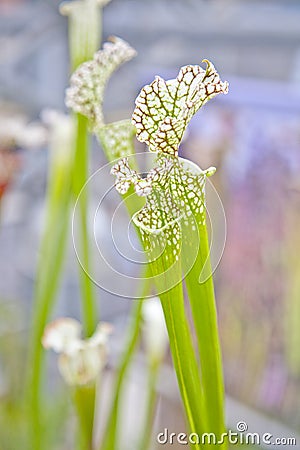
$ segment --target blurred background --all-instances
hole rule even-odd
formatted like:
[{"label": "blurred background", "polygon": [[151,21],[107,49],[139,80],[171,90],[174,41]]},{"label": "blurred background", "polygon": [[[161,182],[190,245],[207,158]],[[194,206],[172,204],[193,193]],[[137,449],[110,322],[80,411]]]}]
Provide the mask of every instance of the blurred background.
[{"label": "blurred background", "polygon": [[[224,204],[228,229],[225,251],[215,275],[229,420],[241,419],[239,411],[254,413],[257,425],[262,420],[275,420],[278,436],[285,426],[300,432],[300,187],[300,2],[296,0],[112,0],[104,9],[103,41],[114,34],[128,41],[138,52],[137,57],[118,71],[111,81],[106,92],[105,109],[107,122],[131,116],[135,97],[143,85],[152,81],[156,74],[168,78],[175,78],[180,67],[187,64],[199,64],[205,57],[213,62],[224,80],[228,79],[230,86],[229,95],[211,101],[191,122],[188,135],[181,148],[182,154],[205,168],[213,164],[218,170],[212,180]],[[55,0],[0,0],[0,263],[0,333],[2,352],[0,356],[0,396],[5,392],[9,365],[17,364],[10,355],[30,326],[30,311],[39,241],[42,231],[47,171],[47,153],[43,131],[38,124],[40,112],[45,108],[64,110],[64,91],[68,84],[67,20],[58,13],[59,2]],[[71,244],[55,314],[79,316],[79,293],[76,260]],[[116,348],[132,302],[99,291],[103,319],[116,323]],[[159,427],[170,426],[178,420],[172,391],[163,407],[172,412],[160,420]],[[92,171],[105,162],[100,149],[95,143],[92,156]],[[30,132],[25,126],[29,121],[31,125]]]}]

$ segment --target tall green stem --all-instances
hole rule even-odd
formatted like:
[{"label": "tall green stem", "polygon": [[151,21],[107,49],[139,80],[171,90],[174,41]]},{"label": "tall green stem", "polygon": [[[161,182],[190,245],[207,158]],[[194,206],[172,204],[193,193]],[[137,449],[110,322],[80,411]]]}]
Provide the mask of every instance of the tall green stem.
[{"label": "tall green stem", "polygon": [[[164,312],[169,337],[171,352],[183,403],[184,405],[190,431],[200,435],[207,431],[206,422],[205,410],[203,407],[203,395],[198,372],[198,368],[189,328],[185,314],[183,293],[182,292],[182,285],[179,284],[168,291],[160,295],[161,302]],[[201,445],[195,444],[194,448],[201,449]]]},{"label": "tall green stem", "polygon": [[147,270],[140,296],[140,300],[136,300],[133,309],[132,317],[128,329],[128,336],[123,355],[117,372],[113,390],[114,394],[111,408],[106,427],[103,442],[101,446],[101,450],[115,450],[116,446],[117,430],[121,391],[124,383],[126,374],[135,351],[139,338],[141,319],[142,315],[141,314],[143,302],[144,298],[149,294],[151,283],[150,279],[148,279],[149,274]]},{"label": "tall green stem", "polygon": [[[47,320],[52,310],[59,282],[67,239],[67,235],[70,213],[71,185],[71,165],[62,166],[59,162],[69,150],[67,144],[58,138],[58,147],[51,165],[47,198],[47,213],[45,230],[42,241],[34,294],[33,311],[32,321],[33,325],[30,340],[28,361],[32,365],[28,370],[26,385],[26,400],[30,418],[31,440],[31,450],[38,450],[45,446],[41,441],[41,436],[43,421],[41,403],[41,394],[43,355],[41,340]],[[71,65],[72,71],[81,63],[92,57],[98,46],[100,40],[101,24],[101,11],[96,2],[88,2],[80,4],[71,5],[71,17],[69,31],[70,41]],[[85,119],[78,117],[75,161],[73,170],[75,191],[78,195],[87,178],[88,168],[87,124]],[[87,334],[91,334],[94,329],[94,323],[96,316],[91,282],[84,272],[81,283],[83,296],[85,326]],[[85,266],[89,268],[88,236],[86,220],[87,214],[87,197],[83,194],[80,207],[81,212],[82,248]],[[78,5],[80,8],[88,8],[91,21],[83,11],[76,11]],[[83,39],[85,43],[82,47]]]},{"label": "tall green stem", "polygon": [[[28,371],[26,383],[26,400],[29,411],[31,434],[32,448],[36,449],[41,448],[41,427],[42,423],[41,398],[41,391],[43,360],[43,352],[41,340],[48,318],[52,310],[61,274],[65,251],[68,231],[71,190],[71,178],[66,165],[61,166],[56,162],[56,158],[61,159],[59,153],[60,149],[59,147],[53,156],[50,169],[48,192],[47,195],[47,209],[46,222],[40,250],[34,294],[32,317],[32,330],[30,338],[28,361]],[[64,149],[64,151],[69,151],[69,149]]]},{"label": "tall green stem", "polygon": [[[205,406],[207,412],[208,424],[208,428],[206,431],[215,433],[218,438],[225,431],[224,418],[224,393],[223,376],[221,355],[219,339],[213,281],[211,272],[208,279],[202,283],[199,282],[199,278],[205,263],[209,260],[209,246],[206,225],[199,225],[198,227],[200,242],[199,249],[196,261],[192,269],[186,277],[186,284],[196,331],[199,351],[200,355],[201,375]],[[218,447],[224,449],[228,445],[224,443]]]},{"label": "tall green stem", "polygon": [[[94,332],[97,321],[97,313],[96,300],[94,292],[94,284],[88,276],[90,265],[89,236],[87,218],[88,220],[88,194],[86,186],[81,193],[79,199],[79,218],[80,240],[79,244],[80,248],[80,253],[85,271],[80,267],[80,283],[82,295],[82,300],[83,320],[84,330],[87,336],[91,336]],[[77,131],[75,149],[75,155],[73,177],[73,183],[74,193],[77,198],[88,177],[88,160],[89,154],[87,121],[86,117],[79,114],[77,116]]]},{"label": "tall green stem", "polygon": [[97,0],[86,0],[79,2],[72,2],[62,5],[60,9],[62,14],[69,17],[68,23],[69,45],[70,62],[72,72],[82,63],[91,59],[99,47],[101,42],[102,28],[102,7]]},{"label": "tall green stem", "polygon": [[149,375],[147,389],[148,389],[146,403],[146,412],[144,421],[144,425],[141,434],[141,441],[139,447],[140,450],[148,450],[150,446],[151,442],[151,432],[153,428],[153,422],[155,414],[156,405],[157,399],[157,384],[159,372],[161,361],[157,361],[150,363],[149,371]]},{"label": "tall green stem", "polygon": [[[69,15],[69,43],[71,72],[75,71],[79,65],[88,60],[92,59],[94,54],[97,50],[101,43],[102,13],[102,7],[98,5],[96,0],[83,2],[75,2],[71,5],[62,8],[62,13]],[[85,270],[80,269],[80,281],[84,331],[87,336],[91,336],[94,331],[98,318],[93,282],[91,280],[88,275],[91,263],[90,258],[88,225],[87,221],[88,217],[88,194],[86,188],[81,194],[79,200],[79,221],[80,251],[83,265]],[[75,149],[75,155],[73,173],[73,188],[76,199],[79,195],[88,178],[89,170],[89,149],[88,122],[87,118],[77,113],[77,127]]]},{"label": "tall green stem", "polygon": [[[148,255],[151,261],[150,266],[161,302],[168,331],[171,353],[187,421],[189,431],[195,433],[200,436],[207,431],[207,411],[205,407],[200,374],[191,332],[185,310],[182,281],[182,262],[179,248],[183,242],[179,223],[172,223],[167,225],[158,233],[153,233],[143,230],[145,245],[148,249]],[[158,211],[164,211],[164,199],[159,191],[153,191],[153,201]],[[206,448],[206,445],[195,444],[195,449]]]},{"label": "tall green stem", "polygon": [[93,436],[94,416],[95,410],[96,388],[96,382],[91,382],[93,383],[87,385],[81,386],[75,386],[73,395],[74,403],[76,408],[79,425],[79,450],[92,450],[93,446]]},{"label": "tall green stem", "polygon": [[[169,338],[171,353],[187,421],[188,428],[190,432],[197,433],[200,437],[207,429],[207,424],[206,411],[203,402],[203,395],[198,365],[188,321],[186,316],[181,276],[181,267],[180,256],[174,257],[172,242],[168,245],[169,237],[170,233],[176,233],[177,228],[172,226],[162,236],[149,234],[149,246],[159,252],[161,256],[151,261],[150,266],[154,277],[160,276],[156,279],[156,283],[164,314]],[[195,444],[195,449],[206,448],[199,444]],[[164,242],[168,243],[164,249]]]}]

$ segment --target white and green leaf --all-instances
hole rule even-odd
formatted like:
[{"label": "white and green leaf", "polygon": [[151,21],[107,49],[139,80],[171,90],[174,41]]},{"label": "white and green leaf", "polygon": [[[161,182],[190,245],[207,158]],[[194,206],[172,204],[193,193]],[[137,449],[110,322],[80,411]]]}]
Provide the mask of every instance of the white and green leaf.
[{"label": "white and green leaf", "polygon": [[137,130],[137,140],[147,143],[150,151],[157,152],[161,152],[177,156],[178,152],[178,148],[186,128],[193,115],[209,100],[220,93],[226,94],[228,90],[228,82],[222,82],[213,64],[206,60],[204,60],[208,66],[204,69],[198,65],[190,65],[182,67],[176,79],[166,81],[158,76],[155,79],[150,85],[146,85],[141,91],[136,100],[136,107],[133,113],[132,120]]},{"label": "white and green leaf", "polygon": [[88,118],[93,129],[104,126],[103,109],[103,103],[105,86],[114,71],[121,65],[135,56],[136,52],[127,42],[117,37],[111,37],[109,42],[107,42],[103,45],[103,49],[95,53],[93,60],[85,62],[72,74],[70,81],[70,86],[66,92],[66,105],[74,111],[83,115]]},{"label": "white and green leaf", "polygon": [[[207,66],[205,70],[199,66],[186,66],[181,69],[176,79],[166,81],[159,77],[142,89],[136,100],[136,106],[131,121],[136,126],[138,140],[147,143],[150,151],[157,153],[156,165],[147,175],[139,174],[129,166],[128,161],[125,157],[113,167],[112,172],[116,177],[115,186],[119,192],[124,193],[133,185],[136,193],[146,199],[145,204],[133,217],[133,221],[138,228],[149,260],[155,283],[159,291],[167,325],[174,364],[190,429],[194,431],[213,431],[218,437],[224,432],[222,371],[212,278],[199,287],[199,274],[204,263],[209,256],[209,248],[207,244],[205,201],[205,179],[214,173],[215,168],[191,170],[188,163],[178,158],[178,149],[185,130],[193,115],[209,100],[220,93],[226,94],[228,90],[228,82],[222,82],[214,67],[209,61],[205,60]],[[185,269],[187,288],[190,299],[200,354],[200,368],[198,364],[185,315],[182,288],[180,282]],[[186,370],[185,363],[190,360],[190,367]],[[220,444],[219,448],[224,449],[228,446]],[[194,404],[195,394],[199,404]]]},{"label": "white and green leaf", "polygon": [[129,120],[125,119],[107,124],[101,127],[98,127],[95,131],[97,137],[100,143],[108,161],[111,161],[128,156],[134,153],[134,146],[133,142],[135,134],[135,129]]}]

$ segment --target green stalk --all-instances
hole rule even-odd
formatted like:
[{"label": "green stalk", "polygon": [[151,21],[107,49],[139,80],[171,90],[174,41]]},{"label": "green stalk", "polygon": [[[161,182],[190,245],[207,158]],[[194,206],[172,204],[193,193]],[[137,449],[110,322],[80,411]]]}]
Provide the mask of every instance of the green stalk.
[{"label": "green stalk", "polygon": [[[169,224],[165,220],[165,227],[158,233],[152,233],[143,228],[143,237],[145,248],[148,248],[148,256],[151,262],[149,263],[163,309],[169,338],[171,353],[187,421],[189,431],[201,435],[207,431],[207,412],[205,407],[198,364],[188,321],[186,317],[182,281],[182,262],[179,248],[184,235],[180,230],[180,223],[174,222]],[[152,191],[152,202],[156,204],[156,211],[163,211],[166,206],[160,191]],[[206,445],[195,444],[195,449],[206,448]]]},{"label": "green stalk", "polygon": [[[68,25],[70,61],[71,72],[75,71],[83,62],[91,59],[101,43],[101,34],[102,10],[95,0],[90,0],[83,2],[75,2],[61,6],[61,13],[69,16]],[[82,261],[85,268],[86,272],[80,268],[80,282],[83,317],[83,325],[86,336],[91,336],[94,331],[97,321],[97,315],[96,300],[94,292],[93,284],[88,275],[90,266],[90,255],[88,239],[89,239],[87,222],[88,210],[87,192],[85,191],[80,194],[79,203],[79,209],[80,217],[79,221],[80,237],[80,246]],[[73,173],[73,189],[76,200],[79,195],[88,178],[89,145],[88,140],[88,121],[83,115],[76,114],[77,126],[75,148],[75,155]]]},{"label": "green stalk", "polygon": [[[200,357],[201,372],[201,376],[204,398],[204,406],[207,414],[208,422],[208,427],[207,432],[214,432],[218,438],[225,431],[224,416],[224,389],[222,365],[221,354],[219,339],[213,280],[210,267],[209,279],[202,283],[199,282],[199,278],[205,263],[209,257],[209,246],[206,225],[199,225],[198,229],[200,241],[199,249],[196,261],[185,280],[195,326]],[[227,448],[227,443],[217,446],[223,449]]]},{"label": "green stalk", "polygon": [[[79,65],[88,60],[92,59],[94,54],[101,44],[101,36],[102,8],[98,5],[96,0],[91,0],[83,2],[76,2],[61,8],[61,12],[69,16],[69,42],[70,60],[71,72],[75,71]],[[79,200],[79,212],[80,216],[79,221],[80,251],[83,265],[85,270],[80,269],[80,282],[84,332],[87,337],[93,335],[98,318],[93,282],[88,276],[90,265],[89,237],[87,221],[88,213],[88,194],[86,188],[81,194]],[[73,188],[76,200],[79,195],[88,178],[89,145],[88,132],[88,119],[80,114],[76,114],[77,126],[75,149],[75,155],[73,173]]]},{"label": "green stalk", "polygon": [[[88,193],[86,188],[81,192],[89,176],[89,150],[88,119],[77,113],[75,152],[73,170],[73,191],[76,201],[79,195],[78,205],[79,213],[79,234],[80,238],[79,247],[83,265],[85,269],[79,268],[83,323],[84,332],[87,337],[91,336],[94,332],[98,320],[98,316],[93,281],[89,278],[90,268],[90,257],[88,223]],[[92,58],[101,42],[101,24],[102,12],[100,7],[94,2],[76,3],[72,4],[69,14],[69,36],[70,64],[72,72],[82,63]],[[90,386],[76,387],[74,393],[74,399],[79,425],[80,435],[79,446],[80,450],[91,450],[93,445],[93,431],[96,395],[96,386]]]},{"label": "green stalk", "polygon": [[52,227],[52,237],[48,240],[52,243],[55,250],[44,253],[45,260],[57,262],[54,267],[52,264],[42,263],[49,279],[45,280],[45,275],[38,275],[34,303],[34,309],[32,321],[33,327],[31,339],[30,351],[28,359],[31,365],[29,377],[26,390],[29,396],[29,400],[27,400],[27,406],[30,408],[31,414],[32,439],[35,444],[32,448],[40,448],[40,435],[42,422],[41,409],[41,389],[43,374],[43,361],[44,353],[41,343],[41,339],[49,316],[52,310],[61,275],[62,264],[64,259],[66,238],[68,228],[67,226],[68,220],[63,224],[64,220],[60,214],[59,218],[60,224],[59,228],[61,228],[56,234]]},{"label": "green stalk", "polygon": [[79,209],[80,253],[85,271],[80,266],[80,280],[83,316],[83,325],[86,336],[91,336],[95,329],[98,318],[96,303],[96,299],[94,293],[94,284],[88,276],[90,265],[89,237],[87,220],[88,216],[88,193],[86,188],[80,193],[82,188],[86,182],[88,177],[88,158],[89,154],[88,137],[87,118],[79,114],[77,116],[77,131],[75,147],[75,156],[73,174],[73,189],[76,197],[80,196],[78,202]]},{"label": "green stalk", "polygon": [[[127,372],[136,348],[138,342],[142,315],[142,307],[144,298],[149,294],[151,287],[151,282],[149,278],[150,274],[150,270],[147,264],[142,279],[142,286],[138,301],[137,299],[133,308],[131,322],[128,328],[128,334],[127,343],[125,346],[125,350],[118,368],[113,391],[114,395],[111,408],[109,414],[103,440],[101,446],[101,450],[112,450],[116,449],[117,432],[118,424],[118,418],[121,393]],[[137,209],[142,207],[144,203],[143,199],[133,195],[133,187],[126,194],[122,195],[125,205],[130,217],[135,213]],[[139,230],[137,229],[138,236],[140,237]]]},{"label": "green stalk", "polygon": [[[181,284],[178,285],[166,292],[160,295],[160,297],[164,313],[169,337],[171,351],[179,387],[187,418],[189,431],[201,435],[207,430],[206,423],[205,409],[203,407],[203,395],[200,383],[198,371],[198,367],[192,342],[191,335],[185,314],[183,293]],[[201,449],[201,445],[195,444],[194,448]]]},{"label": "green stalk", "polygon": [[300,376],[300,356],[299,352],[300,340],[300,304],[299,300],[300,284],[300,268],[298,256],[298,251],[297,253],[297,259],[291,268],[291,261],[288,261],[289,268],[289,272],[287,276],[289,279],[286,287],[288,294],[286,298],[284,315],[285,335],[285,350],[288,366],[292,375],[296,378]]},{"label": "green stalk", "polygon": [[97,0],[86,0],[82,2],[73,2],[69,5],[62,5],[60,9],[62,14],[68,16],[69,54],[70,54],[71,70],[72,72],[82,63],[91,59],[99,47],[101,42],[102,28],[102,9],[101,5],[97,4]]},{"label": "green stalk", "polygon": [[284,250],[285,262],[285,266],[287,270],[285,287],[286,291],[284,305],[285,354],[289,369],[293,377],[300,377],[300,355],[299,351],[300,343],[300,304],[299,300],[300,284],[300,273],[299,250],[299,245],[294,245],[298,238],[298,225],[300,225],[300,219],[298,205],[296,203],[298,192],[295,191],[296,198],[292,198],[293,205],[288,212],[287,219],[287,239]]},{"label": "green stalk", "polygon": [[120,403],[121,393],[127,372],[136,348],[139,338],[140,327],[142,315],[142,307],[144,298],[150,293],[151,282],[148,278],[149,275],[147,270],[142,289],[140,299],[135,301],[132,317],[128,329],[128,336],[123,355],[117,371],[116,377],[113,390],[114,394],[113,400],[106,427],[104,435],[104,439],[101,446],[101,450],[116,450],[118,425],[118,418]]},{"label": "green stalk", "polygon": [[94,417],[95,409],[96,387],[96,383],[92,383],[87,385],[81,386],[76,386],[74,389],[74,403],[76,408],[79,425],[79,444],[78,448],[81,450],[92,450],[93,446],[93,435]]},{"label": "green stalk", "polygon": [[[78,202],[79,216],[79,232],[80,240],[79,245],[81,258],[84,269],[79,267],[80,286],[81,292],[82,318],[83,328],[85,336],[90,337],[94,333],[98,320],[98,315],[94,285],[88,274],[90,273],[90,250],[89,246],[88,215],[88,196],[87,187],[81,192],[88,178],[89,147],[88,142],[88,123],[87,118],[79,114],[77,116],[77,130],[75,148],[75,155],[73,171],[73,192],[76,198],[80,195]],[[92,450],[93,444],[93,429],[95,409],[96,391],[96,386],[84,386],[75,388],[74,397],[74,402],[76,407],[79,424],[80,433],[79,450]]]},{"label": "green stalk", "polygon": [[118,420],[121,393],[127,371],[128,368],[133,356],[138,342],[141,318],[142,300],[140,300],[134,305],[134,309],[130,333],[120,365],[116,377],[113,390],[114,394],[112,405],[107,423],[104,440],[101,446],[101,450],[115,450],[117,438]]},{"label": "green stalk", "polygon": [[[67,240],[67,235],[70,213],[71,185],[71,175],[70,166],[59,166],[60,151],[63,156],[69,149],[58,146],[57,151],[51,164],[47,197],[47,214],[45,230],[41,245],[41,251],[38,265],[33,304],[33,325],[30,340],[28,361],[32,364],[28,371],[25,393],[30,418],[31,440],[31,450],[38,450],[45,446],[45,441],[42,445],[41,427],[43,422],[41,403],[41,392],[43,361],[43,350],[41,344],[41,339],[49,316],[52,310],[59,282]],[[72,10],[75,4],[71,5],[71,19],[69,25],[71,64],[72,70],[86,60],[91,58],[97,49],[100,39],[101,10],[95,2],[88,2],[90,21],[84,11]],[[79,117],[78,121],[74,169],[75,185],[75,192],[79,193],[86,180],[87,174],[87,127],[86,120]],[[87,299],[84,303],[85,326],[87,334],[91,334],[94,329],[95,309],[91,284],[84,273],[82,280],[83,299]],[[88,238],[86,222],[87,200],[84,194],[81,206],[82,247],[85,265],[89,268],[88,247]],[[83,37],[85,43],[82,47]],[[82,3],[82,8],[87,7]]]},{"label": "green stalk", "polygon": [[[165,318],[169,338],[171,353],[183,404],[185,410],[188,427],[190,432],[196,433],[200,436],[207,431],[207,423],[206,410],[203,403],[203,395],[197,360],[192,340],[192,336],[186,316],[181,276],[181,263],[180,259],[176,262],[173,252],[174,248],[172,244],[168,245],[164,248],[161,248],[163,241],[167,241],[169,233],[176,233],[177,229],[171,225],[170,229],[166,231],[165,238],[161,239],[158,235],[148,235],[149,243],[156,251],[161,252],[159,257],[150,263],[153,275],[158,277],[156,282]],[[195,449],[205,448],[205,445],[195,444]]]},{"label": "green stalk", "polygon": [[[60,157],[59,153],[56,155],[52,155],[53,161],[51,162],[47,198],[47,210],[46,223],[41,245],[34,294],[32,320],[32,330],[30,338],[28,361],[29,365],[26,383],[26,388],[25,392],[27,404],[29,411],[31,432],[32,448],[36,449],[41,448],[41,426],[43,422],[41,407],[41,393],[43,358],[43,349],[41,343],[41,339],[49,316],[53,308],[56,293],[58,288],[66,246],[69,221],[70,202],[71,194],[71,177],[66,165],[59,166],[55,159]],[[57,154],[61,149],[59,147]]]},{"label": "green stalk", "polygon": [[146,412],[145,417],[144,424],[141,435],[141,441],[139,447],[140,450],[148,450],[150,446],[151,442],[151,434],[153,427],[153,422],[156,408],[157,398],[157,384],[160,366],[161,366],[161,361],[154,361],[150,363],[149,370],[148,388],[146,406]]}]

